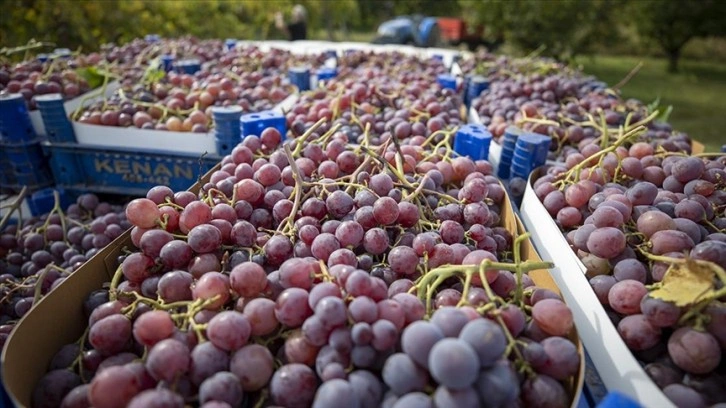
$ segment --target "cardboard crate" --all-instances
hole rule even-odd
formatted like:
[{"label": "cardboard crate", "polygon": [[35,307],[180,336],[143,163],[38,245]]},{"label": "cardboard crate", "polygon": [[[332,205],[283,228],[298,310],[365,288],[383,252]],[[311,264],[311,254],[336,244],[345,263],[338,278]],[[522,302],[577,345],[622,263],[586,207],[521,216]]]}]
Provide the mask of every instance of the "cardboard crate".
[{"label": "cardboard crate", "polygon": [[[120,83],[117,81],[112,81],[107,84],[105,90],[102,88],[95,89],[68,101],[64,102],[64,107],[67,113],[71,114],[87,100],[97,99],[99,97],[109,97],[120,87]],[[45,136],[46,134],[45,126],[43,122],[40,110],[34,110],[29,112],[31,122],[37,136]],[[92,95],[98,95],[95,97]]]},{"label": "cardboard crate", "polygon": [[[46,371],[53,356],[63,345],[77,341],[87,326],[87,320],[83,313],[83,303],[87,295],[111,280],[118,266],[117,260],[124,247],[132,247],[129,230],[98,253],[40,301],[22,318],[7,341],[1,360],[2,364],[2,374],[7,392],[16,405],[20,407],[30,406],[31,398],[34,387]],[[567,385],[567,390],[572,399],[570,407],[577,407],[580,400],[584,378],[585,358],[582,345],[574,329],[569,338],[577,345],[580,358],[580,365],[577,376]],[[513,233],[524,233],[524,226],[515,214],[510,200],[506,196],[502,211],[502,225]],[[559,293],[560,291],[547,270],[536,270],[528,273],[538,286],[547,288]],[[526,240],[521,249],[522,259],[540,260],[530,240]],[[197,192],[214,171],[210,171],[197,183],[188,190]]]},{"label": "cardboard crate", "polygon": [[[96,125],[72,121],[74,133],[78,144],[98,147],[114,148],[125,148],[130,147],[161,151],[172,154],[177,153],[198,154],[205,153],[213,155],[218,154],[215,133],[214,129],[205,133],[180,132],[148,129],[140,129],[133,126],[129,127],[120,127]],[[298,98],[296,94],[292,94],[271,109],[277,112],[287,112]],[[73,111],[67,110],[68,115]]]},{"label": "cardboard crate", "polygon": [[619,391],[643,405],[662,408],[674,407],[673,403],[668,399],[646,373],[626,345],[607,315],[604,308],[595,295],[585,275],[586,269],[575,253],[570,247],[557,225],[535,194],[532,185],[535,180],[541,176],[542,167],[534,171],[530,177],[520,208],[524,224],[528,230],[533,232],[532,241],[544,258],[556,260],[551,275],[574,314],[574,320],[580,336],[589,353],[594,365],[607,388],[611,391]]}]

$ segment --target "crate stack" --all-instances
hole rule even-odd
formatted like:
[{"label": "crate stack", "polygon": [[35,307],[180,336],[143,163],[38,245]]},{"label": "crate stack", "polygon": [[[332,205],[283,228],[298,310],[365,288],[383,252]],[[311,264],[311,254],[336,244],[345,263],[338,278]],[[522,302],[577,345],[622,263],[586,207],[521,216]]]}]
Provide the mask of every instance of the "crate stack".
[{"label": "crate stack", "polygon": [[36,134],[31,123],[25,99],[21,94],[6,94],[0,96],[0,191],[4,194],[14,194],[26,187],[32,192],[53,185],[53,179],[41,146],[41,139]]},{"label": "crate stack", "polygon": [[[96,133],[98,144],[79,141],[77,135],[78,124],[70,120],[60,94],[49,94],[36,98],[46,132],[46,140],[38,144],[47,155],[50,171],[57,187],[71,193],[89,192],[130,195],[142,195],[152,187],[159,185],[166,185],[175,189],[183,189],[194,183],[199,177],[213,167],[220,160],[215,149],[185,149],[182,141],[176,144],[164,139],[152,143],[160,148],[154,149],[148,145],[140,147],[133,139],[153,139],[153,134],[163,134],[168,132],[143,130],[128,128],[114,128],[90,125],[92,132]],[[122,131],[124,137],[116,137],[112,130]]]}]

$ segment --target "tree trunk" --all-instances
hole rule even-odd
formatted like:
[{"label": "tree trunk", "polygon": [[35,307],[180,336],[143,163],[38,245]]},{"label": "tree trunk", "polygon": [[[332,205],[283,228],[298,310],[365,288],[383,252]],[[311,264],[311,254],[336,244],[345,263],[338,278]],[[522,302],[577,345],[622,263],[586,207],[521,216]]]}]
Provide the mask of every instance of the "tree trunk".
[{"label": "tree trunk", "polygon": [[325,29],[328,41],[335,41],[332,21],[330,13],[330,9],[327,4],[323,4],[322,11],[322,16],[325,21]]},{"label": "tree trunk", "polygon": [[681,48],[672,49],[667,51],[668,61],[668,65],[667,69],[669,73],[674,73],[678,72],[678,64],[681,52]]}]

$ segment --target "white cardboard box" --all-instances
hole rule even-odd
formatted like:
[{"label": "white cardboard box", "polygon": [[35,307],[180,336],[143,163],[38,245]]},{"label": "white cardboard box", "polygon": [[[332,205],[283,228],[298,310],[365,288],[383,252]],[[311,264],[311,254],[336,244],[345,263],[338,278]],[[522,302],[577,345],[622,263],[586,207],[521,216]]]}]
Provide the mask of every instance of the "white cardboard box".
[{"label": "white cardboard box", "polygon": [[[120,83],[117,81],[110,81],[106,87],[105,92],[100,92],[104,89],[100,88],[96,89],[68,101],[64,102],[64,106],[65,110],[68,115],[72,114],[83,102],[85,98],[96,93],[100,96],[109,97],[120,87]],[[40,110],[29,111],[29,113],[32,125],[37,136],[45,136],[46,132],[40,111]],[[95,97],[90,99],[96,99]]]},{"label": "white cardboard box", "polygon": [[552,218],[537,197],[531,185],[538,173],[535,169],[526,188],[520,210],[523,221],[528,231],[532,233],[531,239],[543,259],[555,259],[555,267],[549,271],[559,287],[566,302],[572,309],[576,326],[581,339],[606,387],[611,391],[618,391],[632,398],[645,407],[664,408],[674,407],[674,405],[644,371],[622,339],[595,295],[584,273],[584,267],[570,247]]}]

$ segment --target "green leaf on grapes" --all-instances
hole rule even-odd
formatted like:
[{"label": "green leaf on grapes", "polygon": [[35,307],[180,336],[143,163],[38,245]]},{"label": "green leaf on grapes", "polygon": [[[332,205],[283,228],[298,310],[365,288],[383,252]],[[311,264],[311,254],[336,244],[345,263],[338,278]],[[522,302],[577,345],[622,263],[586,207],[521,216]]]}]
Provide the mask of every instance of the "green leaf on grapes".
[{"label": "green leaf on grapes", "polygon": [[158,82],[164,78],[166,74],[164,70],[160,68],[161,61],[159,58],[155,58],[155,59],[151,61],[145,71],[143,76],[142,81],[147,84],[152,85]]},{"label": "green leaf on grapes", "polygon": [[668,270],[659,288],[651,292],[650,296],[665,301],[673,303],[681,307],[688,306],[696,303],[713,294],[714,285],[714,271],[706,264],[697,262],[689,259],[684,263],[673,263]]},{"label": "green leaf on grapes", "polygon": [[113,76],[109,73],[96,67],[91,66],[91,67],[80,68],[75,71],[81,76],[81,77],[85,79],[91,88],[91,89],[95,89],[103,85],[104,81],[107,76]]}]

